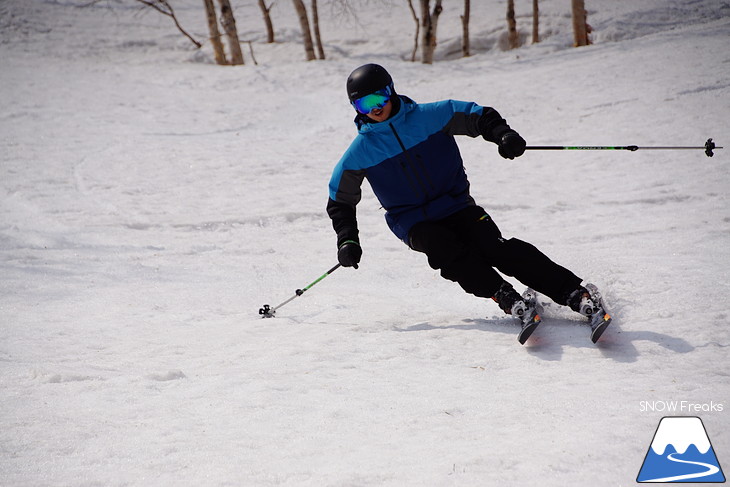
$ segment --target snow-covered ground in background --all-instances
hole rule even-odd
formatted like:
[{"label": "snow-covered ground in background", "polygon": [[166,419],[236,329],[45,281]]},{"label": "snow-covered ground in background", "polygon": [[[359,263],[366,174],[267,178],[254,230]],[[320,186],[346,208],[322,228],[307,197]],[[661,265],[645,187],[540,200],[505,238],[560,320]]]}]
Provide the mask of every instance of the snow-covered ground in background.
[{"label": "snow-covered ground in background", "polygon": [[[410,251],[388,231],[378,203],[368,188],[358,209],[364,255],[360,270],[340,269],[279,311],[277,319],[260,320],[258,308],[285,300],[336,263],[334,235],[324,209],[330,171],[355,134],[343,84],[348,73],[363,62],[380,62],[392,72],[398,91],[424,103],[450,97],[496,107],[531,145],[702,145],[708,137],[730,146],[730,4],[723,0],[667,0],[587,2],[596,45],[573,50],[567,2],[541,0],[543,43],[504,52],[504,6],[497,0],[472,2],[472,58],[459,59],[460,7],[448,5],[440,20],[438,62],[430,66],[409,62],[414,25],[404,2],[368,1],[343,18],[325,1],[319,6],[328,61],[306,63],[291,3],[277,2],[272,12],[279,43],[264,45],[264,25],[255,2],[233,1],[242,40],[252,40],[258,65],[254,67],[245,43],[246,67],[216,67],[208,44],[198,52],[163,15],[108,0],[80,9],[81,0],[3,0],[0,5],[0,483],[5,486],[180,485],[330,485],[334,486],[411,485],[633,485],[660,418],[668,414],[701,416],[721,465],[730,465],[730,343],[728,301],[730,293],[730,148],[707,159],[702,151],[530,152],[515,161],[501,160],[494,146],[479,139],[459,138],[475,199],[489,210],[505,235],[526,239],[603,290],[617,318],[597,346],[572,312],[548,306],[544,323],[523,348],[516,342],[517,326],[492,303],[470,296],[429,268],[423,255]],[[207,37],[201,1],[173,1],[183,26],[199,39]],[[646,411],[647,404],[684,400],[700,410]],[[519,29],[530,32],[530,2],[517,2]]]}]

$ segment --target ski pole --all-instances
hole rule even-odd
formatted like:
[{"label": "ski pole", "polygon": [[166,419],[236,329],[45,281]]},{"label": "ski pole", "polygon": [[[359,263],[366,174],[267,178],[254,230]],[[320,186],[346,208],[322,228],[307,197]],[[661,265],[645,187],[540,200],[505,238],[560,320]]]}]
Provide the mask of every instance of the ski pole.
[{"label": "ski pole", "polygon": [[717,147],[710,137],[706,142],[704,146],[700,147],[690,146],[674,146],[652,147],[640,147],[635,145],[621,146],[527,146],[525,150],[626,150],[630,151],[645,150],[677,150],[688,149],[692,150],[701,149],[705,150],[705,154],[709,157],[713,157],[713,150],[718,149],[723,149],[723,147]]},{"label": "ski pole", "polygon": [[268,304],[264,304],[262,308],[259,309],[259,314],[262,315],[262,318],[269,318],[274,317],[275,311],[287,304],[324,279],[342,265],[338,263],[338,264],[333,267],[314,281],[305,287],[301,289],[297,289],[294,296],[291,297],[282,303],[272,308]]}]

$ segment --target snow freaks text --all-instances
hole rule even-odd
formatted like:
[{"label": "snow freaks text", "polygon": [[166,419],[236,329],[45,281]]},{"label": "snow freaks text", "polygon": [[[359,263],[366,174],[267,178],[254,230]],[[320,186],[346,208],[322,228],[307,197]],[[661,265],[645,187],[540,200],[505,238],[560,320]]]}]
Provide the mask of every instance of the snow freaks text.
[{"label": "snow freaks text", "polygon": [[691,414],[705,412],[723,412],[724,408],[723,403],[716,403],[712,401],[708,403],[698,403],[684,400],[666,401],[660,400],[658,401],[640,401],[639,406],[640,412],[651,412],[670,413]]}]

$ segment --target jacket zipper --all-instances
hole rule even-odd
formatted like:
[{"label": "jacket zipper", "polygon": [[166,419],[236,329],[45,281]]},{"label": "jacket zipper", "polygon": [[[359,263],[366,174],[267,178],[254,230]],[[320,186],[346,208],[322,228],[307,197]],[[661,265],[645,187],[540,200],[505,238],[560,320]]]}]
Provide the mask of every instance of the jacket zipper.
[{"label": "jacket zipper", "polygon": [[[400,164],[412,189],[417,190],[414,192],[419,193],[418,189],[427,201],[431,200],[427,186],[419,175],[414,162],[411,156],[406,149],[401,139],[392,123],[388,123],[398,143],[401,148],[407,163],[407,165],[412,175],[408,171],[405,164]],[[428,179],[422,160],[420,166],[425,178]],[[416,180],[416,186],[412,182],[412,177]],[[429,181],[433,189],[433,183],[429,180]]]}]

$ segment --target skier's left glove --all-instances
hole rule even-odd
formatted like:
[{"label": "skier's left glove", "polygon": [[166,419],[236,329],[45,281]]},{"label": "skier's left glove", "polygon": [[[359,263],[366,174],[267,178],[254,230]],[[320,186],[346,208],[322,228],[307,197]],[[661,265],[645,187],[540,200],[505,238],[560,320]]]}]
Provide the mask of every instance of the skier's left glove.
[{"label": "skier's left glove", "polygon": [[500,155],[504,158],[509,159],[513,159],[520,156],[525,152],[526,142],[516,131],[510,131],[501,136],[498,144],[499,146],[498,150]]},{"label": "skier's left glove", "polygon": [[349,240],[341,244],[338,250],[338,262],[345,267],[353,267],[358,270],[358,265],[362,256],[362,249],[357,241]]}]

